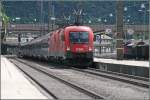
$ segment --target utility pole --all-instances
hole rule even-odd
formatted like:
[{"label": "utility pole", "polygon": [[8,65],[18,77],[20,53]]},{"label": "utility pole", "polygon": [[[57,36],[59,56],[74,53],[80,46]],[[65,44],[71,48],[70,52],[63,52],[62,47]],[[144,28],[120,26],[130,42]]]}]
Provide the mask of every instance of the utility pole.
[{"label": "utility pole", "polygon": [[118,0],[117,3],[117,9],[116,7],[117,11],[117,18],[116,19],[117,23],[116,21],[117,26],[116,24],[117,28],[117,37],[116,35],[117,39],[116,37],[117,45],[116,43],[117,55],[117,59],[119,60],[123,59],[124,56],[123,51],[124,53],[123,44],[123,1],[122,0]]},{"label": "utility pole", "polygon": [[2,31],[1,33],[2,25],[2,6],[1,2],[3,1],[0,1],[0,35],[1,39],[0,42],[0,55],[1,53],[1,49],[2,43],[1,44],[2,40],[1,42],[2,39],[2,35],[1,37],[2,33],[1,35]]},{"label": "utility pole", "polygon": [[41,0],[40,3],[40,24],[41,28],[40,37],[42,35],[43,29],[43,25],[42,27],[43,23],[43,0]]},{"label": "utility pole", "polygon": [[50,2],[52,1],[48,1],[48,32],[50,32],[50,22],[51,10],[50,11],[51,7],[50,9],[51,5],[50,7],[51,3]]},{"label": "utility pole", "polygon": [[2,24],[2,6],[1,2],[3,1],[0,1],[0,32],[1,34]]},{"label": "utility pole", "polygon": [[18,56],[22,56],[20,55],[21,45],[21,35],[22,34],[18,33]]},{"label": "utility pole", "polygon": [[51,18],[52,22],[52,30],[54,30],[55,20],[55,14],[54,9],[55,11],[55,7],[52,3],[52,14]]}]

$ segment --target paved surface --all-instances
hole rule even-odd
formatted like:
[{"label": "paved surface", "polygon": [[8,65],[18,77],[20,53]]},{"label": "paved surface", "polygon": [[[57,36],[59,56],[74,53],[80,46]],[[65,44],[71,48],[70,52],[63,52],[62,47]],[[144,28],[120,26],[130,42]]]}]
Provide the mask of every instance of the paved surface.
[{"label": "paved surface", "polygon": [[11,63],[8,59],[3,56],[1,56],[1,99],[47,99],[47,97],[43,95],[43,94],[39,92],[37,88],[26,79],[23,75],[23,73],[19,72],[21,71],[17,69],[16,66]]},{"label": "paved surface", "polygon": [[134,66],[145,67],[149,67],[149,62],[147,61],[142,61],[128,60],[122,60],[110,59],[98,58],[94,58],[94,62],[106,63],[113,64],[118,64],[125,65]]}]

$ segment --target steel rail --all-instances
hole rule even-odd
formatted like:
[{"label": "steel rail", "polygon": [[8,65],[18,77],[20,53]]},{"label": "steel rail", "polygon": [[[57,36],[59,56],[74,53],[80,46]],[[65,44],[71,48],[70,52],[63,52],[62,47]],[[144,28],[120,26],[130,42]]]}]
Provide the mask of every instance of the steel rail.
[{"label": "steel rail", "polygon": [[128,74],[120,73],[118,72],[108,71],[97,69],[92,68],[88,68],[88,69],[93,70],[98,72],[102,72],[110,74],[112,74],[116,75],[130,78],[139,80],[148,81],[149,81],[149,78],[137,76]]},{"label": "steel rail", "polygon": [[149,88],[149,83],[146,79],[144,80],[140,80],[137,78],[136,80],[135,77],[133,79],[130,75],[128,78],[126,74],[126,76],[119,74],[113,74],[106,71],[100,71],[99,69],[99,71],[95,69],[92,68],[91,70],[91,68],[87,69],[81,69],[73,67],[72,68],[72,69],[77,71],[86,73],[94,75],[103,77],[115,80],[120,81],[127,83],[133,84],[139,86],[147,88]]},{"label": "steel rail", "polygon": [[[149,86],[149,79],[147,78],[137,76],[131,75],[120,73],[108,71],[104,71],[99,69],[90,68],[86,69],[81,69],[73,67],[70,67],[73,69],[77,71],[83,72],[94,75],[103,77],[115,80],[120,81],[127,83],[133,84],[134,85],[143,87],[148,88],[149,88],[150,84]],[[63,66],[67,68],[69,67],[65,66]]]},{"label": "steel rail", "polygon": [[18,59],[15,59],[18,61],[28,66],[29,66],[34,69],[47,75],[52,78],[53,78],[69,86],[79,91],[80,92],[81,92],[95,99],[105,99],[107,98],[94,92],[86,89],[74,83],[68,81],[62,78],[61,78],[57,75],[53,75],[52,73],[48,72],[48,70],[43,67],[39,67],[41,68],[38,67],[38,68],[33,65],[32,64],[28,64]]},{"label": "steel rail", "polygon": [[51,96],[55,99],[58,99],[58,97],[56,96],[44,86],[33,77],[30,75],[25,71],[15,62],[11,60],[12,63],[15,64],[16,67],[20,70],[28,77],[33,81],[41,88],[47,93],[49,93],[47,94]]}]

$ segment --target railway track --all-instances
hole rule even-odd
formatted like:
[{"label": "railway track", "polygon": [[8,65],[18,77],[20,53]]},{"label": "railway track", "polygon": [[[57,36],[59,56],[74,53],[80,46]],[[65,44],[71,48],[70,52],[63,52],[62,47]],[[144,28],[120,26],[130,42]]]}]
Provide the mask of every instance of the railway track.
[{"label": "railway track", "polygon": [[[120,81],[131,84],[138,86],[145,87],[145,88],[149,88],[149,78],[142,77],[131,75],[120,73],[108,71],[106,71],[98,69],[91,68],[85,69],[81,69],[73,67],[71,67],[72,69],[78,71],[94,75],[103,77],[115,80]],[[63,66],[64,68],[68,68],[68,66]],[[59,66],[58,64],[57,66]]]},{"label": "railway track", "polygon": [[128,83],[139,86],[147,88],[149,88],[149,79],[147,78],[135,76],[125,74],[112,72],[108,71],[104,71],[97,69],[92,68],[84,69],[80,69],[73,67],[72,66],[73,69],[81,72],[88,73],[93,75],[100,76],[111,79],[124,82],[127,83]]},{"label": "railway track", "polygon": [[[98,69],[91,68],[85,69],[81,69],[73,67],[71,67],[72,69],[78,71],[94,75],[103,77],[115,80],[120,81],[131,84],[138,86],[145,87],[145,88],[149,88],[149,78],[142,77],[131,75],[120,73],[108,71],[106,71]],[[63,68],[68,68],[68,66],[63,66]],[[59,67],[61,65],[54,65]]]},{"label": "railway track", "polygon": [[[149,88],[150,84],[149,86],[149,78],[143,77],[132,75],[120,73],[109,71],[102,70],[88,67],[88,69],[82,69],[75,67],[71,67],[72,69],[78,71],[94,75],[103,77],[119,81],[131,84],[138,86],[145,87],[145,88]],[[63,66],[64,68],[68,68],[68,66]]]},{"label": "railway track", "polygon": [[58,99],[57,96],[56,96],[44,86],[33,77],[21,68],[18,64],[11,60],[12,63],[16,65],[19,70],[20,70],[28,77],[34,82],[36,83],[34,84],[36,84],[50,96],[51,96],[55,99]]},{"label": "railway track", "polygon": [[[82,93],[83,93],[88,96],[89,96],[94,99],[105,99],[105,97],[101,95],[97,94],[94,92],[80,86],[74,83],[68,81],[62,78],[60,78],[60,77],[49,72],[47,72],[49,71],[43,68],[45,67],[38,67],[38,68],[34,66],[33,66],[30,64],[28,64],[18,59],[14,59],[17,61],[32,68],[33,69],[45,74],[46,75],[61,82],[62,83],[67,85],[70,86],[70,87],[75,89]],[[55,99],[61,99],[63,98],[59,98],[49,90],[40,83],[35,80],[37,79],[35,79],[21,68],[15,63],[13,62],[15,61],[10,60],[22,71],[29,77],[34,81],[43,89],[50,95]]]},{"label": "railway track", "polygon": [[[62,78],[69,82],[73,82],[73,84],[77,85],[89,90],[90,92],[93,91],[92,93],[100,95],[100,97],[104,98],[115,99],[113,98],[120,99],[126,99],[123,95],[125,94],[126,95],[128,99],[140,99],[147,98],[147,88],[145,88],[145,86],[140,85],[136,86],[137,83],[134,84],[136,85],[131,85],[135,83],[131,83],[124,81],[111,78],[112,76],[110,75],[111,77],[106,76],[102,75],[94,74],[97,73],[101,73],[93,69],[79,69],[71,68],[67,69],[66,66],[62,66],[58,65],[58,66],[45,63],[41,62],[38,62],[26,60],[18,59],[19,60],[26,64],[36,68],[39,67],[41,68],[42,66],[42,71],[45,71],[54,75],[55,76],[59,76],[57,77]],[[123,93],[123,91],[130,91],[125,93],[124,94],[120,94],[121,93]],[[108,90],[110,94],[108,96],[107,92]],[[134,91],[134,94],[132,94],[132,92],[130,90]],[[133,79],[128,79],[131,80]],[[82,92],[81,89],[80,91]],[[114,75],[113,77],[115,77]],[[119,92],[119,95],[118,94]]]}]

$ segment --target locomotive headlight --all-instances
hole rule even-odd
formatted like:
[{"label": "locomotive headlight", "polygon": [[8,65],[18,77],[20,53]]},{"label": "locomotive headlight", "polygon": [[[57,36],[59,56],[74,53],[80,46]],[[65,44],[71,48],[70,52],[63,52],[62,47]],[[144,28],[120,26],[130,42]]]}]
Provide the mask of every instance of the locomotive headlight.
[{"label": "locomotive headlight", "polygon": [[92,51],[92,49],[93,48],[89,47],[89,51]]},{"label": "locomotive headlight", "polygon": [[67,47],[67,51],[70,51],[70,47]]}]

